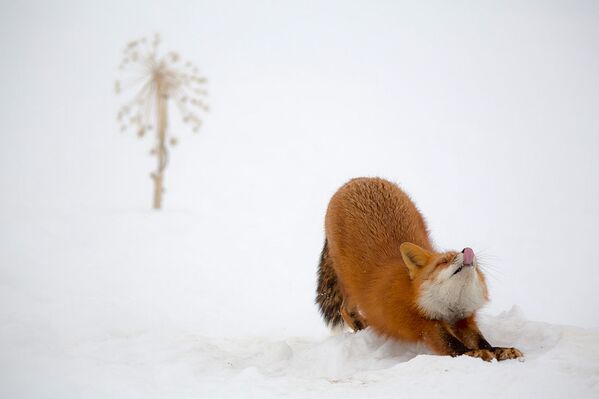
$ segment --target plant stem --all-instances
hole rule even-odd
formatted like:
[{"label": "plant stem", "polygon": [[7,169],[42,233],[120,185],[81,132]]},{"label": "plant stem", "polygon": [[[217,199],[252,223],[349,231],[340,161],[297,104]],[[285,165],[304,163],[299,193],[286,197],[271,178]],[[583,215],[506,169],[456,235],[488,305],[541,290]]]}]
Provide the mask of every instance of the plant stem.
[{"label": "plant stem", "polygon": [[161,209],[162,203],[162,195],[164,191],[163,180],[164,182],[164,172],[167,162],[167,153],[165,144],[167,120],[167,97],[163,85],[162,77],[158,75],[155,78],[155,82],[157,86],[156,94],[157,126],[157,134],[156,153],[158,161],[157,168],[155,172],[151,175],[154,181],[154,188],[153,209]]}]

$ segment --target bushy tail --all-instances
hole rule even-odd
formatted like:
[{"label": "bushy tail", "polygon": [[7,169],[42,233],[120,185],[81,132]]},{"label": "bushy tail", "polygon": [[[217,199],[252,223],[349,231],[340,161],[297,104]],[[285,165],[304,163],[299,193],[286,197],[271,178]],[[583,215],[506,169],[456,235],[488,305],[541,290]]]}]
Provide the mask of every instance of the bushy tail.
[{"label": "bushy tail", "polygon": [[318,280],[316,300],[315,301],[318,305],[321,313],[325,321],[330,328],[334,328],[343,325],[344,322],[340,312],[341,307],[343,302],[343,298],[333,266],[332,261],[328,253],[327,239],[326,238],[321,255],[318,271]]}]

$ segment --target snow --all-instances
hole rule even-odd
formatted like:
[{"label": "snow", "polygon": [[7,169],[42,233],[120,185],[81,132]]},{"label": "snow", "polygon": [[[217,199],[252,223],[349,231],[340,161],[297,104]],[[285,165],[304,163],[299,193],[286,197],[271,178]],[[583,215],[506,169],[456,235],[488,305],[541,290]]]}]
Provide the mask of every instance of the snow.
[{"label": "snow", "polygon": [[[325,329],[312,302],[313,286],[301,298],[292,296],[294,282],[272,275],[267,284],[255,285],[267,276],[235,278],[236,268],[226,271],[204,266],[206,248],[193,243],[207,240],[196,214],[175,212],[161,213],[124,211],[95,214],[80,212],[55,213],[31,212],[29,217],[5,215],[2,228],[13,233],[5,236],[0,257],[0,343],[0,398],[75,397],[98,398],[231,397],[390,397],[538,397],[596,397],[599,393],[599,331],[528,321],[516,307],[496,316],[480,315],[481,329],[490,342],[498,346],[515,346],[526,353],[525,361],[486,362],[468,357],[451,358],[433,355],[423,346],[386,340],[368,330],[357,333],[344,332],[332,335]],[[314,285],[315,262],[296,276],[307,276]],[[177,262],[172,262],[166,249],[177,254]],[[279,286],[269,297],[268,285]]]},{"label": "snow", "polygon": [[[0,3],[0,298],[0,398],[346,397],[599,397],[599,273],[593,260],[599,222],[599,118],[599,22],[598,1],[481,1],[460,7],[446,2],[366,2],[334,0],[319,2],[145,0],[88,2],[24,0]],[[482,330],[493,344],[515,346],[524,351],[527,360],[486,364],[478,359],[433,356],[422,347],[386,341],[368,332],[330,336],[313,304],[317,263],[323,240],[323,221],[328,199],[346,180],[359,176],[381,176],[400,183],[424,213],[438,249],[473,248],[488,277],[491,300],[481,315]],[[208,80],[210,112],[200,133],[194,136],[175,113],[169,114],[169,126],[180,142],[170,153],[163,212],[150,212],[152,188],[149,176],[156,163],[148,154],[153,140],[120,133],[114,117],[123,101],[113,91],[121,49],[130,39],[161,33],[164,51],[175,50],[198,65]]]}]

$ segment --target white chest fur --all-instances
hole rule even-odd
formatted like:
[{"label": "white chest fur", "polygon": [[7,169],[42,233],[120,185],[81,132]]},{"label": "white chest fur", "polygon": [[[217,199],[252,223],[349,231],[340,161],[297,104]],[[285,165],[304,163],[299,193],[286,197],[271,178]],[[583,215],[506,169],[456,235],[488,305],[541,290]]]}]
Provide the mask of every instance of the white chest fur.
[{"label": "white chest fur", "polygon": [[420,309],[423,314],[432,319],[437,319],[452,322],[462,319],[469,316],[484,305],[485,301],[484,287],[480,280],[476,271],[476,266],[465,267],[455,275],[453,274],[457,267],[447,267],[444,271],[440,273],[432,280],[425,282],[422,286],[418,303]]}]

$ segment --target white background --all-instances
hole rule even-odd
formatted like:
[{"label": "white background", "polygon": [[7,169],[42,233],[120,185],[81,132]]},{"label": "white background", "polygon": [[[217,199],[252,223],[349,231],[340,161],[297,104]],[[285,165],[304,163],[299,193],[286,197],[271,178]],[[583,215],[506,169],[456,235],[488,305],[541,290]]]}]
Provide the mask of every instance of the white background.
[{"label": "white background", "polygon": [[[0,10],[0,266],[4,282],[16,290],[25,285],[50,296],[77,287],[96,296],[121,294],[169,313],[172,322],[188,323],[215,335],[234,327],[236,332],[291,331],[300,334],[325,331],[313,303],[317,262],[323,239],[323,217],[330,195],[351,176],[381,176],[400,183],[423,211],[439,249],[473,247],[487,267],[492,301],[486,309],[492,314],[517,304],[529,319],[599,328],[599,274],[596,259],[599,188],[599,6],[594,1],[423,2],[371,1],[308,1],[30,2],[3,2]],[[120,53],[127,41],[156,32],[163,34],[162,50],[175,50],[196,63],[209,80],[211,110],[199,135],[174,122],[171,127],[180,139],[166,173],[165,211],[158,216],[151,211],[151,140],[120,133],[114,115],[126,98],[113,93]],[[28,311],[31,305],[10,298],[1,305],[5,311]],[[90,322],[73,318],[73,325]]]}]

